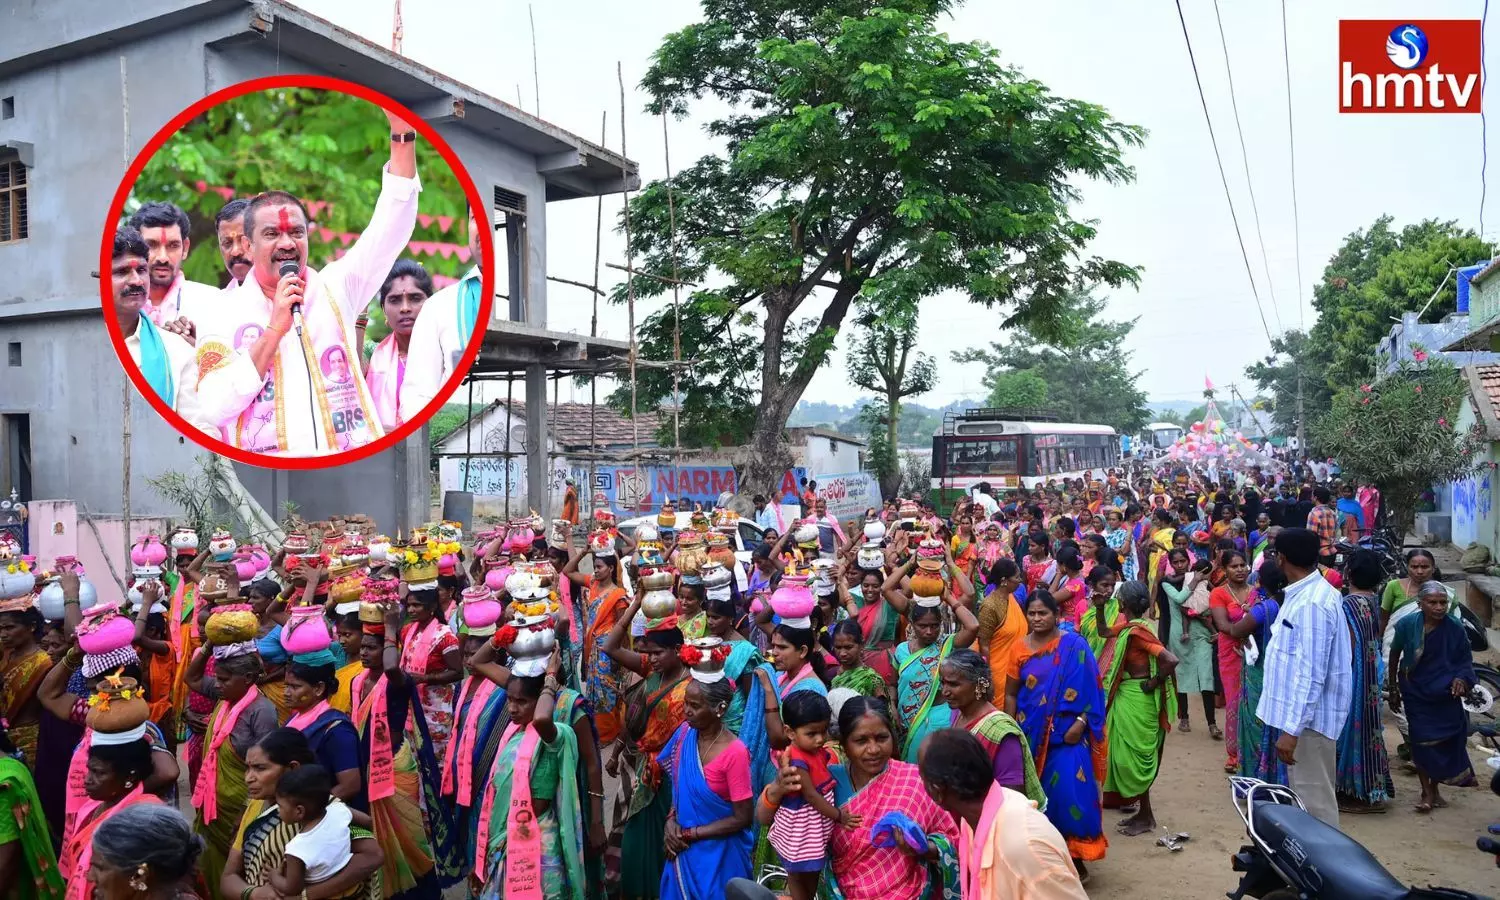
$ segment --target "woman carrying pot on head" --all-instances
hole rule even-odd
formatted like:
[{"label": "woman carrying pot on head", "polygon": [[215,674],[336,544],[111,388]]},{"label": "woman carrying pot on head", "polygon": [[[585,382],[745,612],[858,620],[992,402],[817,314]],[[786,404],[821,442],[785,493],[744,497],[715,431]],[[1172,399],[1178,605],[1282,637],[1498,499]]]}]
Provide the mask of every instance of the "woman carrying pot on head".
[{"label": "woman carrying pot on head", "polygon": [[1059,605],[1044,588],[1029,595],[1025,612],[1031,629],[1013,658],[1005,710],[1023,727],[1048,799],[1048,817],[1065,837],[1080,875],[1087,879],[1085,862],[1104,858],[1108,843],[1103,833],[1099,786],[1104,758],[1093,749],[1104,745],[1106,709],[1100,671],[1084,637],[1060,628]]},{"label": "woman carrying pot on head", "polygon": [[[887,704],[877,699],[858,697],[846,701],[837,715],[844,762],[827,766],[834,780],[835,804],[850,826],[833,828],[823,886],[828,895],[846,900],[936,900],[958,893],[957,829],[952,818],[934,803],[923,787],[917,767],[896,758],[897,740]],[[766,785],[756,806],[757,821],[768,827],[784,798],[800,791],[805,770],[788,764],[777,771],[777,777]],[[877,824],[890,813],[900,813],[906,825],[889,833],[891,840],[873,840]]]},{"label": "woman carrying pot on head", "polygon": [[642,603],[639,595],[625,609],[606,638],[603,649],[622,669],[642,677],[625,695],[624,738],[607,767],[620,777],[606,866],[611,889],[629,900],[657,897],[665,861],[661,838],[670,808],[670,796],[662,783],[662,770],[655,758],[685,718],[684,699],[688,677],[678,652],[684,642],[674,615],[650,621],[632,651],[624,646],[631,624]]},{"label": "woman carrying pot on head", "polygon": [[389,898],[430,898],[461,879],[462,865],[449,807],[441,802],[439,769],[413,682],[401,666],[401,608],[393,582],[367,581],[365,599],[359,607],[363,633],[360,653],[364,669],[353,684],[354,722],[360,733],[360,752],[366,780],[373,831],[383,853],[382,879],[385,896]]},{"label": "woman carrying pot on head", "polygon": [[316,760],[334,779],[332,796],[346,803],[352,809],[368,811],[368,803],[360,761],[358,732],[347,714],[332,708],[330,701],[338,687],[334,655],[326,649],[292,656],[284,677],[284,695],[291,716],[286,724],[304,734]]},{"label": "woman carrying pot on head", "polygon": [[[895,648],[893,659],[897,674],[897,721],[905,736],[902,759],[914,763],[921,742],[927,732],[944,726],[929,723],[928,716],[934,704],[938,702],[938,666],[954,649],[970,647],[978,633],[978,621],[968,605],[973,595],[972,585],[945,550],[947,572],[958,587],[957,596],[949,592],[942,597],[909,598],[906,592],[898,589],[899,579],[911,571],[916,562],[915,557],[886,580],[884,593],[890,603],[908,619],[910,638]],[[941,606],[944,600],[948,602],[958,626],[956,633],[941,640],[943,620]]]},{"label": "woman carrying pot on head", "polygon": [[593,575],[585,575],[577,570],[585,550],[575,551],[561,573],[578,589],[587,591],[584,607],[585,630],[580,665],[584,696],[593,712],[593,718],[601,748],[608,748],[619,739],[623,726],[624,708],[622,697],[625,688],[624,675],[615,660],[605,649],[608,638],[620,621],[630,622],[625,614],[631,600],[622,586],[621,567],[613,544],[607,540],[591,540]]},{"label": "woman carrying pot on head", "polygon": [[[250,584],[243,592],[244,602],[248,602],[258,621],[257,635],[252,642],[253,650],[259,659],[261,671],[256,675],[256,685],[260,695],[270,702],[276,710],[278,723],[283,723],[290,714],[284,695],[283,675],[289,656],[281,644],[282,622],[285,617],[284,606],[280,600],[281,588],[276,582],[264,578]],[[291,577],[295,579],[305,578],[311,567],[303,565],[296,568]]]},{"label": "woman carrying pot on head", "polygon": [[404,598],[408,622],[401,631],[400,639],[402,648],[400,666],[406,677],[415,687],[434,753],[440,758],[445,750],[452,725],[454,686],[463,675],[462,655],[457,639],[445,623],[438,592],[434,590],[409,590]]},{"label": "woman carrying pot on head", "polygon": [[841,570],[836,579],[836,585],[841,602],[853,619],[857,620],[864,638],[864,650],[872,652],[892,649],[896,643],[900,616],[885,599],[882,589],[884,578],[880,569],[859,567],[854,570],[853,585],[847,569]]},{"label": "woman carrying pot on head", "polygon": [[33,604],[34,596],[29,595],[0,602],[0,648],[4,655],[0,662],[0,713],[8,724],[8,731],[25,764],[34,771],[37,767],[41,705],[36,694],[45,676],[53,666],[52,659],[41,647],[38,641],[42,631],[42,617]]},{"label": "woman carrying pot on head", "polygon": [[[281,868],[288,842],[299,833],[299,825],[283,821],[275,796],[280,778],[289,771],[318,762],[303,733],[288,726],[272,731],[257,742],[247,753],[245,780],[248,803],[238,825],[238,829],[220,880],[212,886],[216,895],[233,900],[282,900],[270,883],[270,875]],[[339,872],[327,880],[308,886],[308,900],[383,900],[381,872],[383,854],[371,831],[368,815],[356,812],[349,831],[352,860]]]},{"label": "woman carrying pot on head", "polygon": [[0,885],[27,885],[30,892],[23,895],[41,900],[62,900],[65,886],[42,805],[37,795],[32,776],[5,731],[0,726]]},{"label": "woman carrying pot on head", "polygon": [[[572,726],[555,720],[561,687],[559,651],[554,648],[550,657],[516,659],[505,690],[508,721],[499,740],[499,748],[480,788],[475,856],[471,858],[475,879],[483,883],[472,893],[485,900],[522,896],[521,890],[529,886],[553,900],[583,900],[588,889],[583,863],[584,807],[579,780],[578,743]],[[495,639],[509,645],[516,627],[507,625],[498,630]],[[521,675],[523,671],[536,672],[540,667],[545,674]]]},{"label": "woman carrying pot on head", "polygon": [[1017,722],[993,703],[995,696],[988,662],[974,650],[957,650],[942,662],[939,671],[942,703],[934,707],[930,716],[933,726],[928,733],[933,734],[947,728],[962,729],[974,735],[983,746],[990,760],[994,778],[999,784],[1024,794],[1045,810],[1046,801],[1024,733]]},{"label": "woman carrying pot on head", "polygon": [[1157,777],[1167,732],[1176,713],[1176,695],[1171,678],[1179,660],[1163,646],[1154,633],[1154,626],[1146,617],[1149,605],[1145,586],[1139,582],[1127,582],[1120,590],[1120,604],[1123,614],[1117,637],[1108,643],[1099,661],[1107,704],[1106,729],[1108,736],[1107,767],[1102,790],[1117,797],[1119,807],[1139,802],[1138,812],[1120,824],[1119,833],[1129,836],[1150,833],[1156,826],[1148,792]]},{"label": "woman carrying pot on head", "polygon": [[733,734],[739,734],[746,709],[746,700],[753,677],[752,672],[759,655],[753,643],[735,628],[739,616],[733,600],[710,598],[706,607],[709,636],[721,639],[729,653],[722,668],[726,679],[735,689],[728,709],[723,718],[724,726]]},{"label": "woman carrying pot on head", "polygon": [[149,709],[137,680],[122,676],[109,676],[100,686],[100,691],[90,698],[88,717],[90,739],[85,773],[82,784],[86,799],[78,808],[60,855],[60,870],[67,884],[67,900],[89,900],[93,893],[93,885],[87,877],[90,870],[96,830],[114,815],[136,804],[160,804],[161,800],[146,790],[145,779],[153,773],[152,748],[144,738],[148,727]]},{"label": "woman carrying pot on head", "polygon": [[[209,633],[189,666],[187,675],[198,691],[216,702],[207,724],[202,767],[193,791],[193,805],[197,812],[195,829],[207,842],[200,866],[209,885],[217,884],[248,799],[244,782],[246,753],[261,738],[279,726],[276,708],[257,688],[264,669],[251,641],[218,647]],[[215,673],[211,678],[202,675],[211,655],[215,661]]]},{"label": "woman carrying pot on head", "polygon": [[726,645],[684,647],[680,655],[691,665],[691,680],[684,691],[684,721],[656,759],[669,776],[673,810],[665,826],[666,862],[660,886],[661,898],[722,898],[729,879],[750,877],[753,841],[753,798],[748,751],[724,723],[736,690],[721,666],[727,662]]}]

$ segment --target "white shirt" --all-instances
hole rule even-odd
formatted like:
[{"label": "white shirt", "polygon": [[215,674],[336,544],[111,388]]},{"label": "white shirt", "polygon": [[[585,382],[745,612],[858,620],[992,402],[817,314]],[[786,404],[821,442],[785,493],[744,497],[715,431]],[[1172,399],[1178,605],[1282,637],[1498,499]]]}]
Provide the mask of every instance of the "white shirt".
[{"label": "white shirt", "polygon": [[[399,411],[402,421],[409,421],[419,416],[421,410],[438,395],[452,374],[467,348],[459,328],[458,314],[461,280],[436,292],[424,302],[414,325],[408,348],[405,373],[400,389]],[[464,274],[464,279],[480,276],[477,264]],[[472,333],[482,331],[483,323],[475,322]]]},{"label": "white shirt", "polygon": [[302,860],[305,870],[305,883],[311,884],[325,881],[341,872],[352,859],[350,827],[352,815],[348,807],[339,799],[329,802],[322,819],[310,829],[300,831],[286,843],[284,854]]},{"label": "white shirt", "polygon": [[[217,438],[220,434],[203,415],[197,399],[197,368],[194,347],[178,334],[158,329],[174,382],[174,398],[173,409],[193,426]],[[139,368],[141,355],[140,344],[140,327],[123,340],[132,359]]]},{"label": "white shirt", "polygon": [[992,496],[976,490],[973,495],[973,501],[984,509],[986,520],[993,518],[994,515],[999,512],[999,505]]},{"label": "white shirt", "polygon": [[1264,723],[1296,737],[1308,728],[1337,741],[1351,707],[1353,690],[1352,647],[1339,593],[1316,570],[1285,589],[1285,598],[1265,649],[1264,684],[1255,714]]},{"label": "white shirt", "polygon": [[209,314],[222,296],[222,291],[209,285],[188,281],[180,271],[159,304],[148,301],[141,310],[159,327],[184,316],[196,324],[201,316]]},{"label": "white shirt", "polygon": [[[367,443],[383,435],[360,364],[361,354],[355,337],[355,320],[379,288],[410,239],[418,211],[419,179],[399,177],[385,170],[382,179],[382,189],[367,227],[344,255],[320,270],[306,269],[308,283],[302,314],[305,335],[312,348],[313,366],[325,367],[334,348],[342,347],[348,378],[327,367],[315,377],[294,327],[282,337],[273,364],[265,375],[258,372],[249,351],[270,321],[273,301],[265,295],[253,269],[238,288],[218,295],[214,312],[197,321],[198,394],[206,419],[223,428],[226,442],[254,451],[299,456],[336,453],[340,442]],[[265,393],[280,410],[280,422],[240,419]],[[314,409],[335,402],[342,406],[315,417]],[[318,394],[313,385],[324,381],[326,390]]]}]

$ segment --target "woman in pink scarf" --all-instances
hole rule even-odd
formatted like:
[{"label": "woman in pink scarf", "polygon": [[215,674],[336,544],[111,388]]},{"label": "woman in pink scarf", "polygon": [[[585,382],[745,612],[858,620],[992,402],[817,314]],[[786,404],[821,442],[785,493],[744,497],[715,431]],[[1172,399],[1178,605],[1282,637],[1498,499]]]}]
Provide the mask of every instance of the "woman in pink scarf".
[{"label": "woman in pink scarf", "polygon": [[417,687],[417,696],[423,711],[435,755],[439,759],[445,758],[447,742],[452,729],[455,686],[463,676],[463,658],[458,640],[439,615],[439,599],[436,589],[411,590],[404,599],[409,623],[403,627],[400,638],[402,647],[400,667]]},{"label": "woman in pink scarf", "polygon": [[382,427],[389,433],[402,422],[398,410],[400,384],[404,380],[407,353],[414,325],[425,301],[433,292],[433,281],[423,266],[414,260],[400,259],[395,263],[379,291],[382,312],[391,333],[374,348],[366,368],[366,380]]},{"label": "woman in pink scarf", "polygon": [[[252,746],[279,725],[276,707],[259,690],[256,684],[262,673],[262,664],[252,642],[219,647],[206,642],[190,662],[186,676],[190,683],[197,683],[199,692],[216,701],[208,720],[203,747],[203,763],[193,789],[193,805],[197,812],[194,830],[206,840],[200,866],[206,884],[217,886],[248,801],[245,782],[246,756]],[[217,667],[213,677],[202,676],[211,653]]]}]

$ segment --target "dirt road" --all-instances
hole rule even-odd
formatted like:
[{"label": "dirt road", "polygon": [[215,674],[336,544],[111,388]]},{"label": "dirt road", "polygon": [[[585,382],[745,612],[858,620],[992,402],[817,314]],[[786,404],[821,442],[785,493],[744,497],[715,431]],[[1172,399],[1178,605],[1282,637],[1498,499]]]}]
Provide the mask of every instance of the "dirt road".
[{"label": "dirt road", "polygon": [[[1087,891],[1092,898],[1151,898],[1155,900],[1213,900],[1232,890],[1238,880],[1229,867],[1229,857],[1245,840],[1243,826],[1232,808],[1222,771],[1224,744],[1212,741],[1202,725],[1201,709],[1195,705],[1192,734],[1169,734],[1162,776],[1151,794],[1159,826],[1190,833],[1191,841],[1175,854],[1153,843],[1156,836],[1127,838],[1111,833],[1119,814],[1105,811],[1111,844],[1106,859],[1090,866],[1093,876]],[[1343,830],[1366,846],[1395,877],[1408,884],[1456,887],[1494,896],[1500,883],[1500,872],[1492,858],[1478,853],[1473,843],[1489,823],[1500,821],[1500,798],[1482,789],[1443,788],[1450,807],[1420,816],[1411,807],[1418,793],[1417,780],[1397,759],[1395,764],[1396,799],[1384,814],[1341,817]],[[1490,774],[1479,752],[1470,754],[1485,786]],[[1393,727],[1387,729],[1387,748],[1395,748],[1398,737]]]}]

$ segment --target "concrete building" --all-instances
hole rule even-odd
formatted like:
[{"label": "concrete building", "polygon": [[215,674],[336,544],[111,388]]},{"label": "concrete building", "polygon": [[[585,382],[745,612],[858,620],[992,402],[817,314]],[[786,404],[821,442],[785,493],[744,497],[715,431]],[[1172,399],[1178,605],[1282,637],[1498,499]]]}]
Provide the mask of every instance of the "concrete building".
[{"label": "concrete building", "polygon": [[[1422,323],[1417,313],[1409,312],[1403,314],[1400,322],[1392,326],[1389,334],[1381,339],[1376,349],[1376,375],[1385,375],[1395,371],[1400,362],[1414,360],[1413,353],[1419,348],[1429,352],[1435,352],[1467,336],[1471,330],[1470,316],[1467,311],[1452,313],[1436,323]],[[1445,357],[1456,366],[1485,366],[1500,362],[1500,354],[1481,350],[1459,350],[1445,353]]]},{"label": "concrete building", "polygon": [[[0,268],[9,275],[0,289],[0,339],[6,358],[0,384],[0,495],[15,487],[25,499],[68,497],[90,512],[117,513],[123,508],[123,398],[129,387],[100,322],[99,249],[107,208],[129,159],[172,117],[196,99],[253,77],[310,72],[356,81],[396,99],[432,123],[457,152],[482,193],[492,199],[499,273],[494,319],[487,324],[484,358],[490,368],[521,372],[539,402],[552,364],[601,367],[620,354],[624,345],[547,332],[547,203],[627,189],[640,181],[634,163],[293,7],[273,0],[70,0],[59,3],[9,3],[0,8]],[[295,501],[309,520],[346,512],[367,514],[389,529],[406,528],[429,517],[429,453],[425,431],[392,450],[333,471],[296,472],[237,465],[241,482],[275,516],[284,500]],[[138,396],[131,396],[129,504],[134,515],[170,516],[175,512],[146,482],[166,471],[191,471],[198,447],[177,434]],[[536,447],[545,448],[545,421],[531,422]],[[530,460],[540,475],[542,453]]]}]

